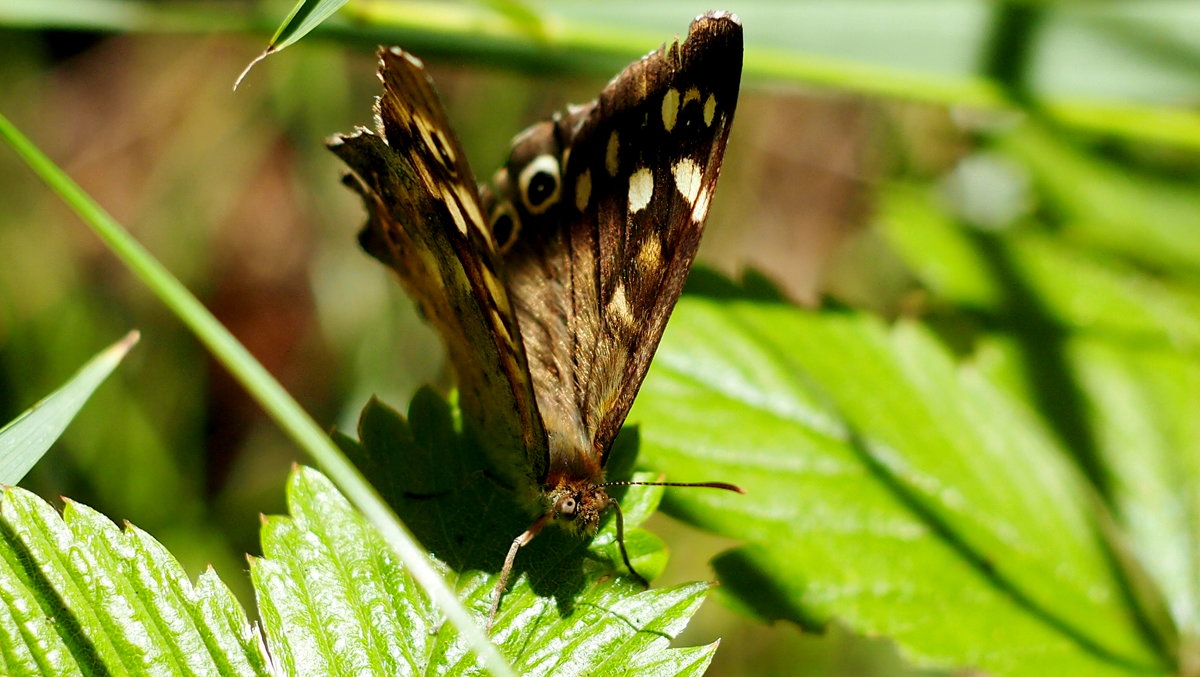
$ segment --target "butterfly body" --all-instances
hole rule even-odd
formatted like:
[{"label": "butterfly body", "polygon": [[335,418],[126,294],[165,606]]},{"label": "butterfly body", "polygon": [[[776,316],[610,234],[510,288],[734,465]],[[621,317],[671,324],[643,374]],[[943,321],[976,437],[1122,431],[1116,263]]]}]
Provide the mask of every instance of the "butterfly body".
[{"label": "butterfly body", "polygon": [[[733,15],[712,12],[695,19],[686,39],[663,47],[627,67],[591,102],[568,110],[517,135],[508,162],[495,175],[492,186],[478,191],[421,62],[398,50],[381,50],[380,76],[386,86],[377,106],[380,134],[364,130],[332,140],[331,147],[353,169],[347,182],[361,194],[370,216],[359,238],[368,252],[394,269],[443,339],[456,374],[464,417],[484,444],[497,480],[516,492],[538,518],[513,544],[503,572],[506,576],[517,550],[551,521],[583,535],[594,534],[604,513],[616,504],[606,490],[605,466],[612,446],[634,400],[693,261],[713,193],[737,99],[741,66],[741,26]],[[737,488],[710,482],[703,487]]]}]

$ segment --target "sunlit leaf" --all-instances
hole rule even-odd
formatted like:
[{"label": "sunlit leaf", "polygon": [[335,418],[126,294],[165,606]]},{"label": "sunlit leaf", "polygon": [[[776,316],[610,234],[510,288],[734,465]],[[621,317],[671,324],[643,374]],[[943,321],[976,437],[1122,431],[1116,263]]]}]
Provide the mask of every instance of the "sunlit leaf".
[{"label": "sunlit leaf", "polygon": [[809,313],[780,304],[687,298],[679,306],[634,411],[643,432],[645,465],[675,478],[703,474],[743,485],[747,496],[673,492],[664,506],[675,515],[751,544],[717,559],[723,589],[758,614],[819,628],[836,619],[858,633],[892,637],[909,658],[928,665],[978,668],[995,675],[1076,674],[1141,674],[1167,671],[1167,660],[1145,634],[1104,551],[1092,511],[1096,505],[1086,483],[1035,419],[974,371],[957,366],[929,334],[911,323],[889,328],[866,316],[849,313]]},{"label": "sunlit leaf", "polygon": [[0,553],[0,661],[5,675],[94,674],[99,668],[107,674],[218,675],[271,675],[258,631],[211,569],[193,585],[174,558],[152,538],[132,526],[120,531],[110,520],[82,505],[68,501],[62,517],[38,497],[17,488],[8,488],[0,499],[0,514],[5,534]]}]

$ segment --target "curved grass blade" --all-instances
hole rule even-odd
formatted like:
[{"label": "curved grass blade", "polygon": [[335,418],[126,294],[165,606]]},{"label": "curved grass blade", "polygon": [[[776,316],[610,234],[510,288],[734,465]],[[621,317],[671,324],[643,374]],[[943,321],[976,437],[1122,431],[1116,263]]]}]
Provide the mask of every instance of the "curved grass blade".
[{"label": "curved grass blade", "polygon": [[310,32],[344,5],[349,0],[299,0],[285,19],[269,42],[265,51],[251,61],[237,78],[233,87],[235,90],[253,67],[268,56],[293,44]]},{"label": "curved grass blade", "polygon": [[61,197],[122,261],[197,337],[292,439],[312,457],[345,491],[350,500],[380,529],[388,543],[413,574],[422,587],[462,635],[463,639],[494,674],[511,675],[511,670],[444,581],[430,565],[425,552],[365,479],[339,451],[325,433],[269,373],[190,292],[99,205],[0,114],[0,135],[35,172]]}]

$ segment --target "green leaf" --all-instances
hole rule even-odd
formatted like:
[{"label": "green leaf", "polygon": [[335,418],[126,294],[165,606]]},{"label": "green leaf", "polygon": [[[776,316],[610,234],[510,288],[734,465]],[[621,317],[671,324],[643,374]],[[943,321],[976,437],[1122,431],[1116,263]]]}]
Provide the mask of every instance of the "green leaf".
[{"label": "green leaf", "polygon": [[[927,193],[894,190],[884,202],[885,232],[922,280],[941,299],[984,316],[987,333],[977,339],[976,360],[996,383],[1035,403],[1064,438],[1071,438],[1074,454],[1086,450],[1093,475],[1124,531],[1135,561],[1125,564],[1131,585],[1167,645],[1183,644],[1182,652],[1195,651],[1200,633],[1200,587],[1193,562],[1200,543],[1200,468],[1196,451],[1200,446],[1200,364],[1200,292],[1184,279],[1150,274],[1124,262],[1075,247],[1036,232],[1021,230],[991,235],[970,231],[939,214]],[[1141,592],[1142,568],[1154,584],[1152,590]],[[1171,620],[1157,618],[1163,606]],[[1172,623],[1183,638],[1171,637]]]},{"label": "green leaf", "polygon": [[[251,560],[251,571],[271,657],[258,630],[211,568],[193,586],[177,563],[157,541],[132,526],[121,530],[93,510],[69,501],[62,517],[38,497],[16,488],[6,489],[0,501],[4,540],[0,548],[0,672],[7,675],[70,674],[254,675],[421,674],[475,673],[485,667],[427,598],[377,531],[317,471],[299,467],[288,482],[290,517],[268,517],[263,525],[263,557]],[[612,674],[629,670],[648,675],[700,675],[717,645],[684,649],[668,648],[704,599],[710,586],[701,582],[646,592],[620,571],[610,523],[591,544],[551,531],[518,560],[520,577],[507,597],[493,637],[522,674]],[[455,571],[439,562],[479,617],[487,613],[495,583],[494,568]],[[421,508],[441,520],[452,516],[445,508],[480,497],[498,498],[491,481],[477,475],[469,486],[441,498],[423,497]],[[663,543],[635,528],[627,541],[635,565],[646,575],[661,570]],[[633,527],[652,512],[662,490],[645,487],[626,496],[626,517]],[[480,524],[443,521],[441,535],[468,558],[474,549],[459,539]],[[490,528],[496,506],[473,504],[475,521]],[[512,537],[497,532],[496,538],[479,538],[490,548]]]},{"label": "green leaf", "polygon": [[1192,178],[1158,176],[1138,171],[1134,163],[1112,160],[1068,142],[1061,134],[1036,124],[1027,124],[997,138],[997,149],[1009,154],[1026,169],[1063,222],[1062,233],[1065,239],[1130,258],[1153,268],[1175,269],[1195,275],[1200,269],[1200,200]]},{"label": "green leaf", "polygon": [[995,234],[964,227],[947,214],[932,191],[911,187],[894,187],[883,192],[879,219],[885,236],[925,286],[937,295],[937,302],[979,315],[985,324],[1012,332],[1028,326],[1036,314],[1056,332],[1081,332],[1137,345],[1169,345],[1195,354],[1200,352],[1200,289],[1174,279],[1155,276],[1118,260],[1107,259],[1032,229]]},{"label": "green leaf", "polygon": [[[1195,351],[1173,328],[1172,316],[1164,314],[1163,333],[1131,335],[1075,330],[1044,346],[1058,355],[1061,386],[1074,394],[1063,412],[1049,407],[1045,415],[1076,421],[1084,440],[1079,445],[1089,448],[1100,471],[1099,481],[1137,561],[1129,565],[1135,582],[1143,568],[1156,585],[1145,604],[1153,618],[1163,605],[1183,638],[1177,641],[1194,646],[1200,635],[1200,589],[1191,564],[1200,542],[1200,469],[1196,462],[1200,441],[1200,402],[1197,398],[1200,374]],[[993,381],[1020,395],[1034,392],[1040,386],[1029,379],[1030,348],[1007,334],[995,334],[979,340],[980,361]],[[1103,307],[1105,286],[1097,286],[1088,302]],[[1145,283],[1139,275],[1130,275],[1124,280],[1135,289]],[[1063,262],[1063,280],[1073,280],[1070,263]],[[1155,306],[1156,295],[1148,292],[1143,298],[1147,308]],[[1112,271],[1114,280],[1122,278],[1120,269]],[[1195,321],[1185,314],[1174,319]]]},{"label": "green leaf", "polygon": [[63,386],[27,410],[0,430],[0,484],[17,484],[59,437],[90,396],[116,367],[140,337],[135,330],[91,360]]},{"label": "green leaf", "polygon": [[[371,526],[315,471],[302,468],[293,473],[288,485],[289,517],[272,517],[263,524],[264,558],[253,561],[252,574],[272,653],[289,674],[454,674],[477,671],[478,663],[429,604]],[[683,627],[707,594],[708,584],[697,583],[644,592],[622,571],[611,521],[590,544],[554,529],[548,529],[521,552],[492,636],[519,674],[610,674],[638,665],[651,675],[699,674],[716,648],[668,649],[668,643]],[[462,486],[443,495],[402,498],[397,508],[435,555],[442,572],[453,579],[460,594],[481,621],[485,618],[507,545],[530,521],[492,481],[476,472]],[[642,530],[627,533],[631,558],[643,574],[660,569],[663,544]],[[661,492],[643,486],[627,496],[626,522],[634,525],[647,515]],[[361,431],[406,428],[405,420],[375,403],[364,412]],[[414,400],[414,410],[432,404],[427,393]],[[366,433],[363,446],[371,447],[373,437]]]},{"label": "green leaf", "polygon": [[271,675],[257,630],[211,569],[193,586],[176,561],[152,538],[131,526],[122,531],[98,513],[69,501],[62,517],[38,497],[17,488],[7,488],[0,501],[4,540],[0,547],[0,656],[4,674],[165,674]]},{"label": "green leaf", "polygon": [[785,306],[740,301],[686,298],[679,304],[634,411],[644,439],[643,464],[681,482],[701,476],[735,482],[747,489],[746,497],[680,490],[669,493],[664,509],[682,518],[750,543],[716,561],[724,591],[757,614],[820,628],[835,618],[858,633],[890,635],[910,658],[926,665],[977,668],[996,675],[1087,674],[1123,675],[1166,672],[1169,661],[1143,632],[1141,620],[1111,565],[1092,511],[1096,503],[1087,485],[1036,419],[971,369],[956,366],[926,330],[908,323],[891,328],[856,313],[809,313]]},{"label": "green leaf", "polygon": [[1134,551],[1154,582],[1189,650],[1195,652],[1200,641],[1200,581],[1197,577],[1196,554],[1200,548],[1200,365],[1195,358],[1167,348],[1142,347],[1136,350],[1108,341],[1082,336],[1068,342],[1065,353],[1083,394],[1085,415],[1110,474],[1114,506]]}]

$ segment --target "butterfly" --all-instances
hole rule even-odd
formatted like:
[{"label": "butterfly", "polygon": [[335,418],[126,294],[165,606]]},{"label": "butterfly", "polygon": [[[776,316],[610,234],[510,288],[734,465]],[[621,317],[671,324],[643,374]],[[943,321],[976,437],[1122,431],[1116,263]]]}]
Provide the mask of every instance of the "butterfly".
[{"label": "butterfly", "polygon": [[[735,15],[712,11],[693,20],[686,38],[664,46],[624,69],[590,103],[574,106],[516,135],[508,162],[494,176],[491,187],[478,188],[422,62],[398,48],[381,49],[379,73],[385,91],[376,104],[376,132],[363,128],[330,139],[329,146],[351,169],[344,181],[361,195],[369,217],[358,238],[364,249],[393,270],[444,342],[455,375],[464,419],[485,448],[494,478],[529,506],[535,522],[511,543],[487,616],[490,629],[519,549],[552,522],[582,535],[594,535],[606,510],[615,509],[621,558],[638,580],[625,549],[620,508],[605,489],[625,482],[605,482],[605,466],[694,260],[717,180],[738,96],[742,59],[742,28]],[[667,486],[697,486],[742,491],[729,483],[658,483]]]}]

